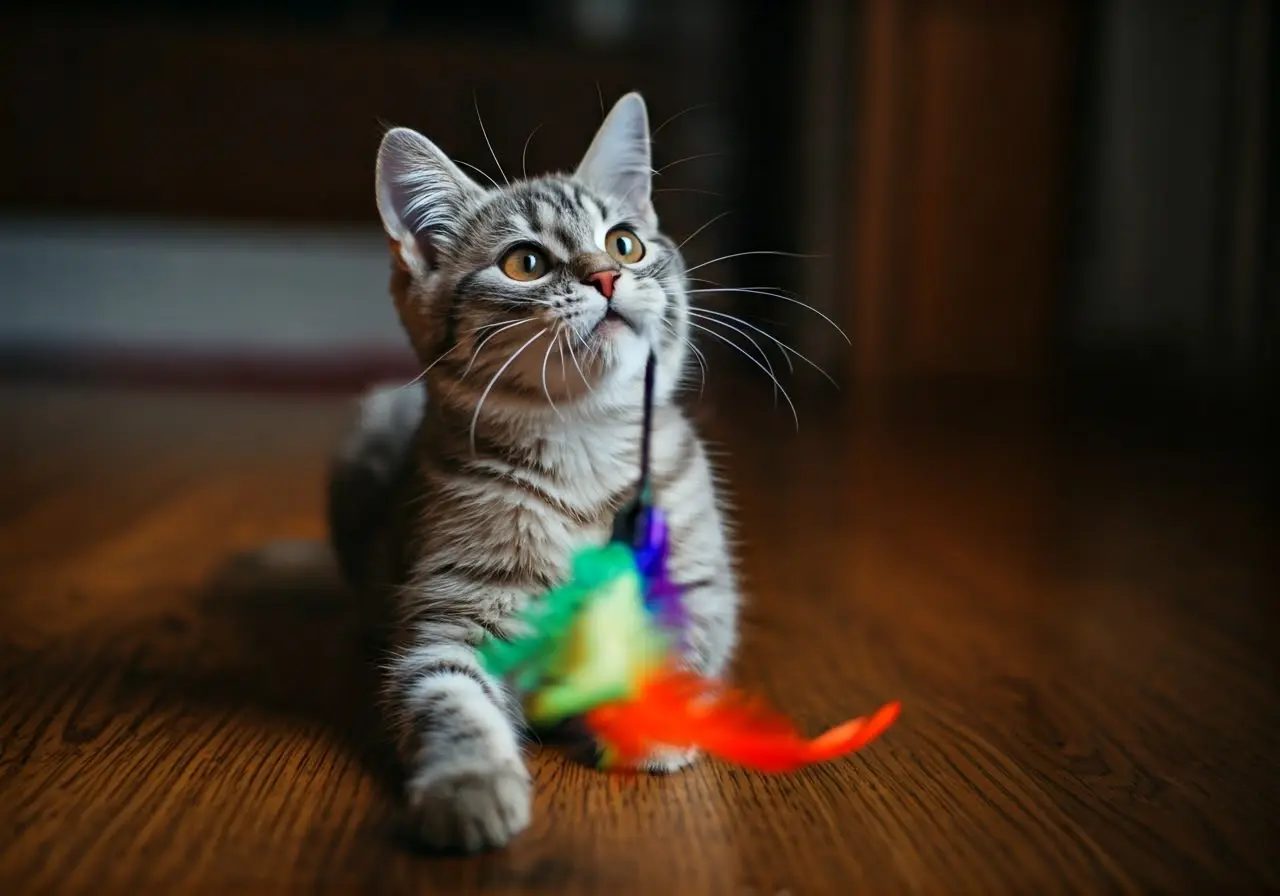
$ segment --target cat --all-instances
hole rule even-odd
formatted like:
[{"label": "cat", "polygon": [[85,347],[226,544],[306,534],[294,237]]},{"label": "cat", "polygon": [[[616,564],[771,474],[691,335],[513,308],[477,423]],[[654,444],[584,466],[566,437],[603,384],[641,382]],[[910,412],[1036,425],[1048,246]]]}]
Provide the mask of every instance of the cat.
[{"label": "cat", "polygon": [[[676,402],[691,347],[686,269],[677,245],[660,230],[653,202],[649,121],[643,97],[633,92],[616,101],[575,171],[483,188],[426,137],[403,127],[386,132],[377,156],[375,197],[392,255],[390,294],[425,374],[411,387],[382,387],[366,395],[337,452],[329,486],[330,537],[343,570],[354,585],[393,592],[396,618],[383,693],[390,730],[406,772],[404,800],[411,831],[428,847],[471,852],[502,847],[530,824],[533,785],[521,752],[524,723],[514,695],[478,665],[472,649],[486,634],[511,635],[514,615],[528,600],[565,579],[574,550],[607,541],[615,513],[633,497],[638,474],[644,371],[651,348],[657,356],[652,457],[656,500],[670,516],[672,577],[686,592],[690,628],[685,660],[705,676],[722,677],[735,652],[740,598],[724,502],[701,439]],[[696,759],[695,754],[659,749],[642,767],[651,774],[677,771]]]}]

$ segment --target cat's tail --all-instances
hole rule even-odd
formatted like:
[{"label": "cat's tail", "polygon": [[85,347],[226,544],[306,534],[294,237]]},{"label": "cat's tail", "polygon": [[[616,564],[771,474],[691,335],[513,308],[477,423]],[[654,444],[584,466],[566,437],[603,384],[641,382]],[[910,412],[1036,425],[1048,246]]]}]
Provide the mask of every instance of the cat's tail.
[{"label": "cat's tail", "polygon": [[376,541],[386,525],[402,479],[411,469],[414,441],[424,413],[426,397],[422,384],[408,386],[386,386],[372,389],[359,400],[357,412],[340,439],[332,464],[328,486],[327,516],[331,544],[342,573],[351,584],[362,585],[368,578]]}]

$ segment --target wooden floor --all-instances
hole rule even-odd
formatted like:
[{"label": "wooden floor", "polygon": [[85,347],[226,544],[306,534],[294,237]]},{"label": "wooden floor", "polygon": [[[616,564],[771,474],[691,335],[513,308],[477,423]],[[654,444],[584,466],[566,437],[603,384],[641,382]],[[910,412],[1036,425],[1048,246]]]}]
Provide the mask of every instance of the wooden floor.
[{"label": "wooden floor", "polygon": [[568,763],[548,747],[533,756],[538,794],[534,827],[506,852],[466,860],[417,855],[399,840],[370,698],[372,644],[362,609],[339,586],[320,540],[324,458],[344,408],[331,401],[5,388],[0,404],[0,893],[242,892],[728,894],[1185,892],[1280,884],[1280,701],[1275,653],[1280,538],[1253,482],[1239,468],[1181,456],[1154,439],[1065,425],[1032,412],[872,413],[846,421],[828,409],[802,407],[800,434],[758,387],[743,400],[703,402],[736,493],[748,606],[738,679],[786,708],[810,731],[899,698],[904,715],[880,742],[849,760],[788,777],[763,777],[708,763],[670,780],[619,780]]}]

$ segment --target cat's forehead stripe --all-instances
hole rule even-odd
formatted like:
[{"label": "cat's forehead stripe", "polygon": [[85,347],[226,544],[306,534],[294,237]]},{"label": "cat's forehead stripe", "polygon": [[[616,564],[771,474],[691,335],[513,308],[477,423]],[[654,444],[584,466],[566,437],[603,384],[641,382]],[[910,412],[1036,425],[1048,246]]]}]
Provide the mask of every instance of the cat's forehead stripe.
[{"label": "cat's forehead stripe", "polygon": [[563,258],[571,257],[598,240],[598,228],[607,223],[607,209],[601,201],[580,185],[561,178],[546,178],[519,183],[509,190],[490,195],[476,211],[469,228],[474,242],[521,240],[527,239],[543,243],[549,251]]}]

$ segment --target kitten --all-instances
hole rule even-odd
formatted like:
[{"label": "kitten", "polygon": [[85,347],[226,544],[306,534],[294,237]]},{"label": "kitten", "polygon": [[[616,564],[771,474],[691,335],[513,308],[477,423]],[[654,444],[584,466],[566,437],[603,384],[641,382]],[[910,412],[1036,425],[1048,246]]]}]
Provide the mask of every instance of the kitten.
[{"label": "kitten", "polygon": [[[565,579],[573,551],[608,539],[614,514],[633,495],[637,474],[644,371],[651,346],[657,354],[653,457],[657,501],[668,512],[672,535],[671,576],[686,589],[691,627],[687,660],[705,675],[723,675],[737,640],[738,590],[713,474],[700,439],[673,399],[685,372],[689,338],[686,268],[676,245],[660,231],[652,202],[649,124],[642,97],[629,93],[612,108],[574,174],[539,177],[488,189],[473,182],[431,141],[408,129],[386,133],[377,160],[377,204],[392,251],[391,291],[401,322],[426,372],[420,386],[372,392],[340,447],[330,487],[331,539],[348,578],[367,587],[390,587],[397,596],[397,621],[383,695],[406,776],[411,823],[428,846],[470,850],[503,846],[531,821],[531,780],[521,755],[521,709],[511,694],[479,667],[472,648],[488,633],[511,634],[512,616],[526,601]],[[676,771],[695,757],[666,751],[651,757],[647,772]]]}]

